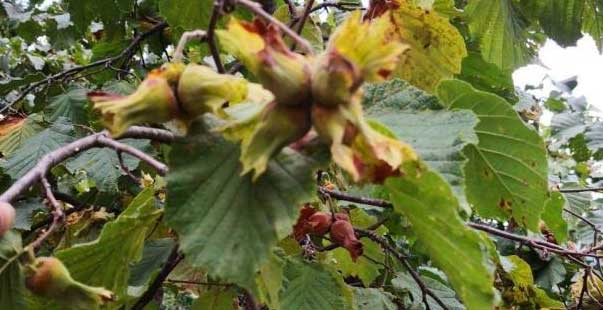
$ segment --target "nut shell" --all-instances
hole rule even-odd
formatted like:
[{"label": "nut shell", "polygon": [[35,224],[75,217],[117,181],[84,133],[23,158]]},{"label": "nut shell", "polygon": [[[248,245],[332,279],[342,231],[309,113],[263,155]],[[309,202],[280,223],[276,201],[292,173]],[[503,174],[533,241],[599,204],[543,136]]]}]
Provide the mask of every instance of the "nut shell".
[{"label": "nut shell", "polygon": [[0,202],[0,237],[2,237],[6,232],[12,228],[14,223],[15,217],[15,210],[12,206],[11,204],[4,202]]}]

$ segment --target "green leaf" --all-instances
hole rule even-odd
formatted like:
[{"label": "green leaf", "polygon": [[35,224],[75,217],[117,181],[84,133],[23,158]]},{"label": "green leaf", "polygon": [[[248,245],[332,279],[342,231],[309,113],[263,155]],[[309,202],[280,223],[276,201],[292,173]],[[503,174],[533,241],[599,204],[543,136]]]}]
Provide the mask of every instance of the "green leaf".
[{"label": "green leaf", "polygon": [[284,260],[280,256],[280,252],[274,251],[276,253],[271,253],[266,263],[262,266],[256,279],[257,291],[256,295],[261,303],[268,305],[270,309],[280,309],[280,300],[279,294],[282,286],[284,275],[283,269],[285,264]]},{"label": "green leaf", "polygon": [[135,2],[132,0],[119,0],[115,1],[111,0],[99,1],[90,1],[68,0],[66,2],[69,14],[76,30],[80,34],[85,34],[92,21],[97,20],[103,23],[104,37],[115,37],[117,33],[122,33],[124,22],[121,18],[128,12],[124,12],[123,8],[130,7]]},{"label": "green leaf", "polygon": [[367,238],[362,238],[361,241],[363,245],[363,254],[365,255],[359,257],[356,262],[352,260],[348,251],[341,247],[334,250],[331,253],[335,262],[334,265],[345,276],[358,276],[365,286],[371,285],[376,278],[380,275],[380,270],[384,268],[372,260],[382,263],[384,263],[385,257],[379,245],[378,245]]},{"label": "green leaf", "polygon": [[410,49],[404,54],[396,71],[396,75],[408,81],[412,84],[427,91],[434,91],[440,80],[451,78],[461,71],[461,61],[467,54],[463,38],[457,29],[446,18],[415,5],[408,1],[399,1],[393,15],[393,22],[397,25],[397,30],[403,42],[409,45]]},{"label": "green leaf", "polygon": [[382,83],[372,83],[363,85],[363,100],[362,104],[365,109],[376,114],[381,110],[385,112],[392,110],[402,110],[406,109],[411,110],[435,110],[442,109],[442,105],[436,96],[429,94],[424,91],[413,86],[403,80],[395,78]]},{"label": "green leaf", "polygon": [[327,309],[331,310],[348,309],[353,309],[353,297],[351,289],[346,285],[338,274],[328,270],[322,265],[318,263],[302,261],[298,259],[289,259],[285,267],[285,280],[281,294],[281,301],[282,309],[287,310],[306,310]]},{"label": "green leaf", "polygon": [[[363,256],[361,256],[354,262],[351,258],[349,252],[343,248],[338,248],[330,252],[333,258],[333,264],[345,277],[350,276],[357,276],[367,287],[371,285],[376,278],[381,274],[382,267],[385,262],[385,256],[380,246],[368,238],[360,238],[363,245]],[[354,208],[349,211],[350,222],[356,227],[365,229],[374,224],[378,220],[374,217],[369,215],[362,209],[358,208]],[[386,234],[387,230],[383,225],[374,231],[380,235]]]},{"label": "green leaf", "polygon": [[30,230],[32,223],[32,216],[35,211],[41,209],[45,209],[45,206],[40,198],[28,198],[16,202],[12,204],[15,208],[16,214],[14,226],[15,229],[26,230]]},{"label": "green leaf", "polygon": [[15,90],[22,86],[25,86],[43,79],[44,75],[38,72],[26,75],[22,77],[3,78],[0,82],[0,96],[3,96],[9,93],[10,91]]},{"label": "green leaf", "polygon": [[584,132],[587,128],[582,112],[562,112],[554,115],[551,120],[551,130],[552,136],[555,140],[554,144],[553,149],[557,149],[561,146],[566,144],[572,138]]},{"label": "green leaf", "polygon": [[165,18],[165,19],[174,31],[172,32],[173,40],[178,41],[182,32],[198,29],[208,29],[210,19],[212,12],[213,4],[213,0],[201,0],[197,1],[181,0],[158,0],[158,6],[160,15]]},{"label": "green leaf", "polygon": [[126,291],[130,274],[129,263],[140,261],[145,238],[163,212],[156,206],[153,188],[146,188],[136,196],[125,210],[119,216],[116,220],[108,223],[104,226],[97,240],[87,243],[77,245],[57,252],[56,256],[61,259],[70,272],[74,279],[92,286],[102,286],[116,293],[120,301],[126,296]]},{"label": "green leaf", "polygon": [[91,1],[66,0],[66,4],[70,15],[71,20],[74,24],[75,28],[79,34],[85,34],[92,21],[94,17],[94,13],[91,7]]},{"label": "green leaf", "polygon": [[410,144],[430,167],[440,173],[452,187],[455,194],[464,207],[468,209],[465,199],[465,176],[463,169],[467,161],[462,152],[463,148],[470,143],[477,143],[477,137],[473,129],[478,121],[474,114],[469,111],[427,111],[420,113],[412,111],[402,111],[386,110],[376,111],[369,108],[367,115],[386,125],[401,140]]},{"label": "green leaf", "polygon": [[[409,293],[412,300],[410,304],[411,309],[423,309],[424,306],[421,288],[412,277],[409,273],[398,273],[391,283],[396,290],[400,290]],[[454,291],[440,282],[429,277],[421,277],[427,288],[433,292],[448,308],[450,310],[464,310],[466,309],[457,299]],[[442,309],[432,297],[428,295],[427,300],[430,309],[434,310],[438,310]]]},{"label": "green leaf", "polygon": [[[304,26],[301,32],[301,36],[306,39],[310,43],[312,47],[318,51],[324,50],[324,42],[322,32],[318,24],[314,22],[310,16]],[[279,6],[273,14],[273,16],[285,24],[290,24],[290,16],[289,12],[288,5],[284,4]],[[285,38],[286,42],[291,42],[289,38]]]},{"label": "green leaf", "polygon": [[[115,151],[109,148],[96,148],[84,152],[75,158],[66,163],[67,169],[72,173],[79,170],[84,170],[91,179],[95,181],[97,189],[103,192],[113,192],[118,190],[118,179],[125,173],[121,170],[118,157]],[[150,147],[149,140],[124,139],[119,141],[141,150],[148,150]],[[124,164],[129,170],[133,170],[137,168],[140,161],[139,159],[128,154],[122,154]]]},{"label": "green leaf", "polygon": [[511,103],[517,102],[518,98],[515,92],[515,88],[510,73],[503,71],[495,65],[484,61],[484,60],[479,52],[470,52],[468,56],[463,59],[461,73],[456,77],[467,82],[477,89],[482,91],[494,93],[504,98]]},{"label": "green leaf", "polygon": [[[0,309],[27,309],[26,302],[26,296],[27,292],[25,286],[25,278],[22,270],[19,264],[19,260],[13,260],[0,274]],[[14,231],[10,231],[0,238],[0,268],[3,268],[9,259],[13,258],[16,254],[22,250],[21,239],[20,234]]]},{"label": "green leaf", "polygon": [[508,103],[496,95],[475,90],[465,82],[452,80],[442,82],[438,89],[438,96],[452,109],[469,109],[477,115],[481,123],[474,127],[479,139],[479,144],[465,146],[464,153],[468,160],[465,169],[467,199],[483,217],[507,220],[510,215],[521,225],[533,231],[538,231],[538,225],[548,190],[547,185],[547,167],[546,152],[543,141],[536,131],[527,127]]},{"label": "green leaf", "polygon": [[506,71],[510,71],[528,63],[534,53],[534,48],[528,43],[525,27],[525,22],[519,14],[518,10],[512,0],[471,0],[465,8],[466,17],[469,21],[469,29],[473,36],[479,40],[481,53],[486,61],[494,64]]},{"label": "green leaf", "polygon": [[363,288],[353,287],[354,299],[358,310],[364,309],[371,310],[396,310],[398,309],[397,305],[393,302],[394,296],[380,289],[376,288]]},{"label": "green leaf", "polygon": [[568,234],[568,225],[562,216],[563,208],[565,204],[565,200],[562,194],[558,192],[551,192],[550,197],[546,200],[544,211],[542,215],[542,219],[545,223],[547,227],[553,234],[558,243],[563,243],[567,240]]},{"label": "green leaf", "polygon": [[271,248],[277,241],[290,233],[298,213],[297,209],[301,202],[309,200],[313,195],[313,167],[316,163],[312,160],[287,148],[272,160],[265,175],[253,183],[250,175],[241,176],[240,151],[238,146],[206,133],[202,132],[174,144],[170,154],[178,154],[170,158],[170,172],[167,178],[168,184],[166,215],[167,222],[179,235],[182,250],[193,265],[207,269],[210,276],[252,289],[256,272],[266,260]]},{"label": "green leaf", "polygon": [[603,125],[599,124],[595,124],[587,128],[585,134],[584,132],[585,140],[586,138],[588,148],[594,152],[603,149]]},{"label": "green leaf", "polygon": [[581,28],[582,28],[583,14],[585,4],[585,0],[558,0],[554,1],[544,1],[545,4],[540,15],[539,21],[542,28],[546,34],[560,45],[564,47],[568,46],[575,45],[577,40],[582,37]]},{"label": "green leaf", "polygon": [[123,80],[113,80],[104,85],[103,90],[110,93],[122,95],[128,95],[132,93],[136,90],[136,86],[133,84],[127,81]]},{"label": "green leaf", "polygon": [[13,129],[7,134],[0,137],[0,151],[5,157],[10,155],[22,146],[24,142],[37,133],[43,130],[44,128],[41,117],[35,114],[30,115],[15,128]]},{"label": "green leaf", "polygon": [[558,257],[554,256],[551,260],[547,262],[545,266],[536,272],[536,278],[535,280],[538,285],[539,286],[547,290],[551,291],[561,282],[565,279],[566,271],[565,266],[564,268],[563,260]]},{"label": "green leaf", "polygon": [[603,2],[596,0],[585,0],[585,5],[583,15],[584,19],[582,24],[583,26],[583,31],[591,35],[597,45],[599,52],[603,51]]},{"label": "green leaf", "polygon": [[86,124],[88,120],[88,108],[87,90],[83,88],[72,88],[66,92],[51,98],[50,103],[46,108],[46,110],[48,117],[48,121],[54,122],[61,117],[64,117],[68,119],[74,124]]},{"label": "green leaf", "polygon": [[194,310],[232,310],[233,306],[236,302],[237,292],[232,288],[223,288],[221,289],[212,289],[206,292],[202,293],[200,297],[196,300],[191,309]]},{"label": "green leaf", "polygon": [[141,260],[130,267],[130,275],[128,281],[128,285],[131,287],[145,287],[155,272],[159,271],[160,267],[165,263],[170,255],[172,250],[176,244],[175,240],[169,238],[150,240],[144,243]]},{"label": "green leaf", "polygon": [[556,309],[560,310],[563,309],[567,309],[565,304],[563,302],[555,300],[548,296],[548,295],[544,290],[535,287],[533,289],[535,293],[535,298],[534,298],[536,303],[540,308],[541,309]]},{"label": "green leaf", "polygon": [[14,179],[17,179],[29,171],[38,162],[41,157],[54,150],[68,143],[73,141],[73,137],[74,133],[72,125],[64,119],[60,119],[50,127],[32,136],[23,143],[20,148],[6,157],[6,161],[1,163],[0,166],[5,170],[3,171]]},{"label": "green leaf", "polygon": [[[462,153],[463,147],[469,143],[477,143],[477,137],[473,129],[477,123],[477,119],[471,111],[450,111],[440,110],[442,106],[437,97],[428,94],[416,88],[401,80],[395,79],[381,84],[370,84],[365,87],[365,94],[363,104],[366,109],[367,116],[385,125],[394,133],[396,137],[412,146],[429,166],[437,171],[451,184],[454,192],[464,208],[469,208],[465,200],[464,185],[464,174],[463,170],[466,160]],[[436,111],[423,111],[418,114],[417,110],[438,110]]]},{"label": "green leaf", "polygon": [[531,269],[528,263],[523,260],[519,257],[515,255],[509,256],[500,256],[500,262],[503,269],[516,286],[524,287],[528,287],[534,285],[534,281]]},{"label": "green leaf", "polygon": [[424,166],[414,167],[410,164],[406,164],[403,168],[405,175],[401,177],[387,179],[384,186],[389,192],[395,211],[403,215],[411,225],[422,250],[430,257],[434,265],[442,270],[447,275],[450,282],[468,309],[473,310],[490,309],[494,306],[493,275],[493,266],[490,260],[488,251],[489,243],[483,236],[465,226],[463,221],[458,214],[458,203],[447,183],[437,174],[428,170]]}]

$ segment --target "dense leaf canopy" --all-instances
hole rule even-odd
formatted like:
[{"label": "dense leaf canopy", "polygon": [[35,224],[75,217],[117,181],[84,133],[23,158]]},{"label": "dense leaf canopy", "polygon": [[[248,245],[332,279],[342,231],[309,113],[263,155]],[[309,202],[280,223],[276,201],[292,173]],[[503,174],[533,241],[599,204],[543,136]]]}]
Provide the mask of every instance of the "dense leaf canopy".
[{"label": "dense leaf canopy", "polygon": [[291,0],[100,0],[0,1],[0,309],[281,309],[285,310],[322,309],[601,309],[603,298],[602,246],[603,202],[597,192],[602,191],[603,130],[599,111],[582,97],[573,96],[576,80],[551,81],[558,89],[542,96],[543,85],[515,88],[510,74],[535,60],[539,48],[549,39],[566,48],[588,34],[603,49],[603,3],[593,0],[386,0],[363,1]]}]

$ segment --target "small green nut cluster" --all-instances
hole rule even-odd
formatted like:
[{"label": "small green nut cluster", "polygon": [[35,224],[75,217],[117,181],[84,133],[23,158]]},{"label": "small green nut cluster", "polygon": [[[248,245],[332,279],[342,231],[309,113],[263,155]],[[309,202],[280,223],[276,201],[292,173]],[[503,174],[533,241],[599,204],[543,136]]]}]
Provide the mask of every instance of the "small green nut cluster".
[{"label": "small green nut cluster", "polygon": [[388,16],[383,16],[368,22],[361,19],[360,12],[353,12],[331,37],[326,50],[318,55],[303,55],[291,50],[283,41],[277,28],[260,20],[249,22],[232,19],[224,30],[217,31],[217,35],[224,49],[239,59],[267,90],[274,94],[274,102],[263,106],[254,118],[247,118],[224,127],[227,136],[240,140],[242,146],[241,159],[244,174],[253,171],[253,178],[257,179],[266,170],[268,161],[285,147],[302,139],[313,129],[320,139],[329,144],[333,161],[347,171],[356,182],[383,182],[387,177],[399,174],[401,164],[405,161],[413,161],[418,158],[411,147],[374,129],[364,118],[361,104],[362,98],[361,85],[367,81],[379,81],[385,79],[394,71],[402,54],[408,47],[395,37],[394,26]]},{"label": "small green nut cluster", "polygon": [[60,260],[54,257],[38,257],[30,267],[32,269],[31,273],[26,279],[26,285],[29,290],[36,295],[47,298],[53,299],[54,301],[71,309],[96,309],[114,299],[113,293],[101,287],[91,287],[76,281],[72,278],[68,270]]},{"label": "small green nut cluster", "polygon": [[103,123],[115,137],[121,135],[130,127],[137,124],[150,123],[163,123],[174,119],[191,120],[204,113],[209,112],[220,114],[224,105],[228,103],[236,103],[245,99],[248,93],[248,82],[242,78],[217,73],[208,67],[194,64],[185,65],[181,63],[168,63],[158,69],[151,71],[135,92],[127,96],[118,95],[101,92],[89,92],[88,97],[94,104],[94,109],[100,112]]}]

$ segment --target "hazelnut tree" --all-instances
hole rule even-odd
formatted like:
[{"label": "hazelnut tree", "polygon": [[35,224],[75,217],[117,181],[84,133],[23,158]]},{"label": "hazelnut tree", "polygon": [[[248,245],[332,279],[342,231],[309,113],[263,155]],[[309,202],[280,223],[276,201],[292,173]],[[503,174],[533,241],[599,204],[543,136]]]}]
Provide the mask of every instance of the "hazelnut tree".
[{"label": "hazelnut tree", "polygon": [[[3,118],[0,122],[0,309],[432,309],[599,309],[603,306],[602,233],[603,211],[597,197],[602,129],[588,102],[571,96],[571,87],[541,99],[513,86],[511,72],[530,62],[547,37],[569,47],[586,33],[603,43],[603,5],[594,0],[371,0],[369,4],[356,1],[189,0],[1,1],[0,10],[0,90]],[[551,125],[539,122],[543,109],[554,114]]]}]

